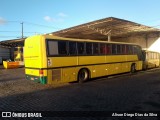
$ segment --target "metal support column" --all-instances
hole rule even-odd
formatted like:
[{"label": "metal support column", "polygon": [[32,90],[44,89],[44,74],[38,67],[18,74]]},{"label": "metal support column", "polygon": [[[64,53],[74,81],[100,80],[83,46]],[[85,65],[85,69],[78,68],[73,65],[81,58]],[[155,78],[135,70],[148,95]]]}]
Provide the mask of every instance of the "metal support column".
[{"label": "metal support column", "polygon": [[108,42],[112,41],[111,40],[111,33],[109,33],[108,36]]}]

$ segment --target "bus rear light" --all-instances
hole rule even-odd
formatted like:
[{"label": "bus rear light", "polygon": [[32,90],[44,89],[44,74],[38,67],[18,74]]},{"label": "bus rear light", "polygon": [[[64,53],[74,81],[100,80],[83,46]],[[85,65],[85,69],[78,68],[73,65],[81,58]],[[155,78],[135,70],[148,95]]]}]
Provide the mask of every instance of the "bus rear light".
[{"label": "bus rear light", "polygon": [[44,74],[43,70],[39,70],[39,74],[42,75]]}]

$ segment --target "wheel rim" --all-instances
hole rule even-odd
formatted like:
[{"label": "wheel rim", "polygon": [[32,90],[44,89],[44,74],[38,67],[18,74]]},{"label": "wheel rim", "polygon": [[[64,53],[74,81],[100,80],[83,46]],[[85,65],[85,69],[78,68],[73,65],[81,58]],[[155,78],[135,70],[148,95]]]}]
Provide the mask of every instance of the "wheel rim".
[{"label": "wheel rim", "polygon": [[87,70],[81,70],[79,74],[79,81],[86,81],[88,78],[88,74]]}]

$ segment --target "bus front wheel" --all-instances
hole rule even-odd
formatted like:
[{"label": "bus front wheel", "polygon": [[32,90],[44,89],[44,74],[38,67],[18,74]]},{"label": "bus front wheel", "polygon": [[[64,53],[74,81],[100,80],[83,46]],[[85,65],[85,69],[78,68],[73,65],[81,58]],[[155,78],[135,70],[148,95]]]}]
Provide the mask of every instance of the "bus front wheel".
[{"label": "bus front wheel", "polygon": [[89,78],[89,73],[87,69],[81,69],[78,74],[78,82],[81,83],[82,83],[88,80]]}]

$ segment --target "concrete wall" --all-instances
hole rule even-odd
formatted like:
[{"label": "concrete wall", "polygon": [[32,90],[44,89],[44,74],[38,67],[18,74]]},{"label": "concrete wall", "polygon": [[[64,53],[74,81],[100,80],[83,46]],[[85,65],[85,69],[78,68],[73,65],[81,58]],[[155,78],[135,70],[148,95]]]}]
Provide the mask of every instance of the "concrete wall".
[{"label": "concrete wall", "polygon": [[[121,42],[134,43],[139,45],[144,49],[148,49],[154,51],[160,52],[160,33],[146,33],[142,34],[133,34],[126,37],[116,38],[111,39],[112,41]],[[155,46],[159,46],[158,50],[156,47],[155,49]]]}]

